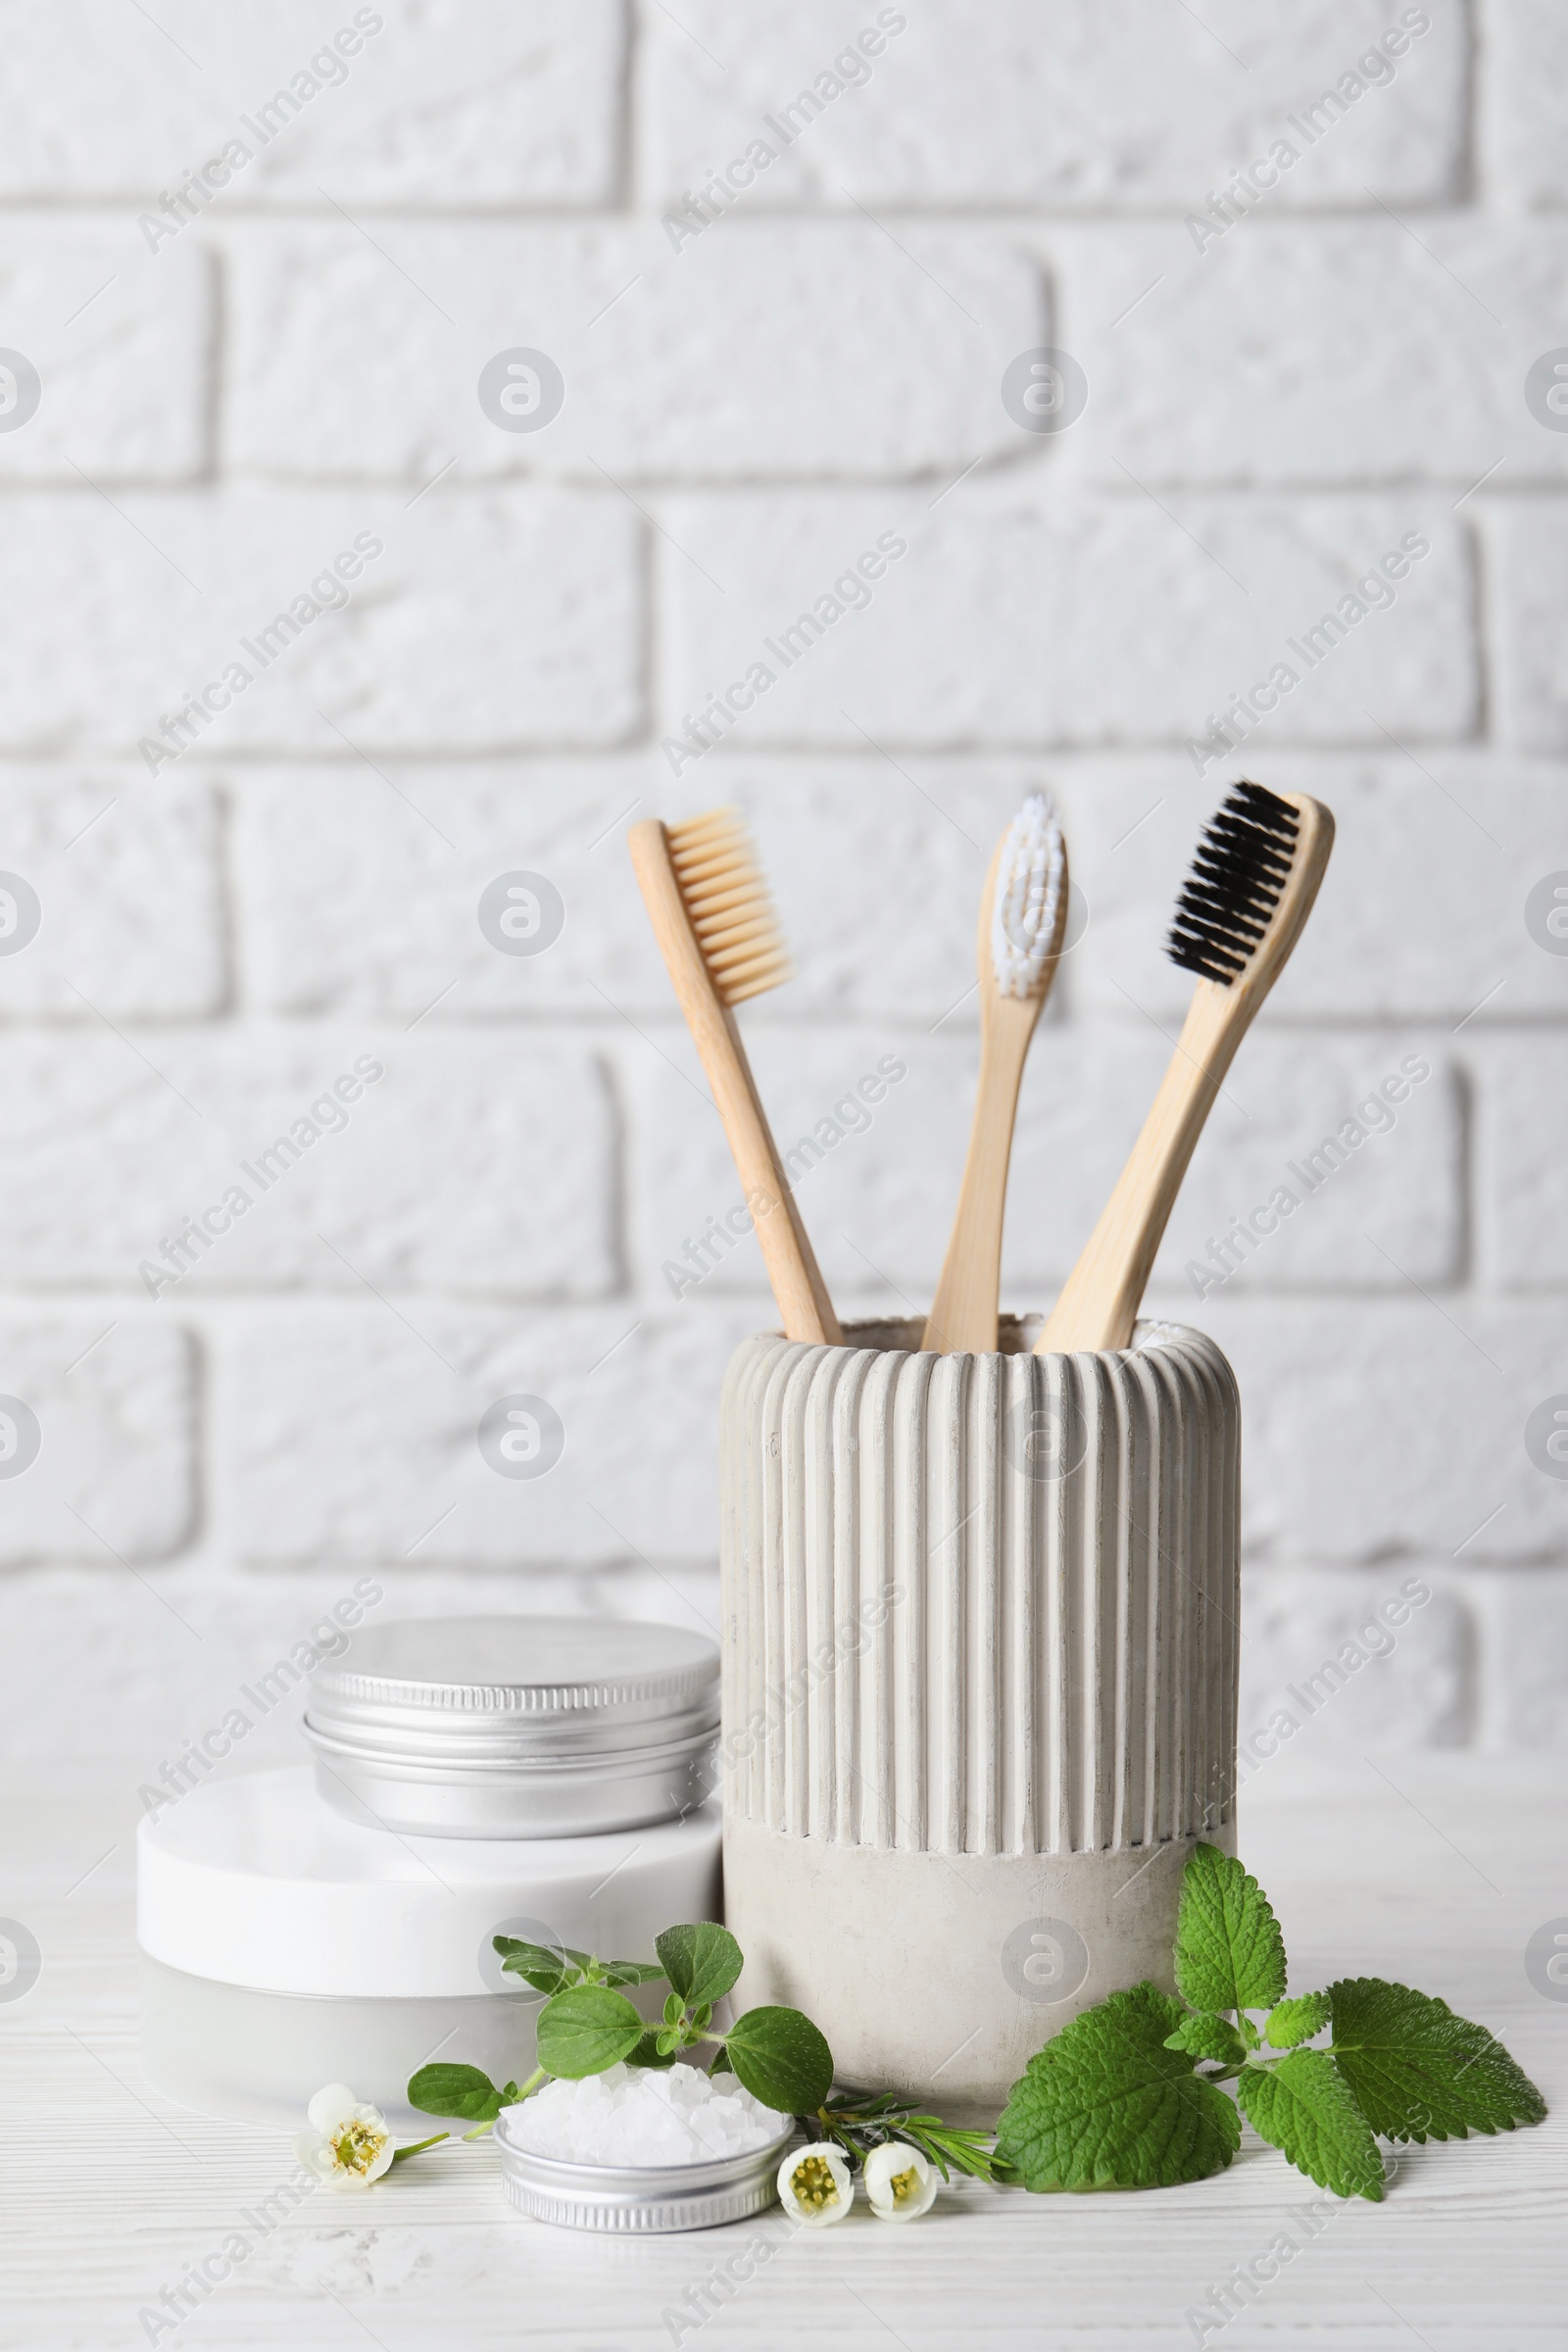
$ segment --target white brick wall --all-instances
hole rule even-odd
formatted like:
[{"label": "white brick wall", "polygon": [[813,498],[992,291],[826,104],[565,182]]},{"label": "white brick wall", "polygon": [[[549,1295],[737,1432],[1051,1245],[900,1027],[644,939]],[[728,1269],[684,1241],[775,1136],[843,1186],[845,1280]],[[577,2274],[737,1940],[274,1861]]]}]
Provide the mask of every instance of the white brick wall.
[{"label": "white brick wall", "polygon": [[[1342,830],[1318,914],[1204,1137],[1155,1273],[1154,1302],[1203,1322],[1233,1353],[1247,1396],[1247,1729],[1414,1575],[1433,1598],[1300,1739],[1322,1760],[1372,1744],[1568,1745],[1568,1489],[1526,1451],[1529,1416],[1568,1388],[1568,961],[1526,902],[1568,863],[1568,440],[1525,401],[1526,370],[1566,340],[1561,11],[1544,0],[1204,0],[800,2],[789,10],[646,0],[163,1],[154,13],[64,0],[13,15],[0,123],[0,346],[37,368],[38,412],[0,437],[0,865],[37,892],[38,935],[0,962],[0,1388],[38,1415],[38,1459],[0,1487],[0,1748],[13,1771],[91,1756],[143,1779],[364,1574],[398,1607],[560,1606],[712,1618],[715,1395],[729,1348],[770,1312],[754,1244],[694,1284],[667,1270],[738,1189],[631,883],[620,836],[631,816],[740,801],[756,825],[801,975],[744,1016],[781,1135],[807,1133],[884,1056],[904,1074],[802,1183],[802,1204],[846,1313],[927,1299],[946,1240],[974,1083],[973,907],[992,841],[1028,782],[1058,792],[1088,918],[1038,1040],[1022,1100],[1005,1264],[1008,1303],[1041,1305],[1071,1263],[1143,1114],[1187,994],[1159,943],[1199,825],[1234,773],[1322,794]],[[1185,1266],[1409,1055],[1431,1076],[1245,1269],[1198,1301]],[[902,552],[717,748],[674,773],[662,745],[880,537]],[[1413,534],[1426,544],[1399,586],[1204,774],[1187,749],[1385,554]],[[1065,346],[1088,374],[1087,412],[1060,437],[1022,432],[1001,402],[1004,368],[1039,344]],[[501,1480],[475,1447],[479,1413],[508,1394],[544,1396],[566,1433],[547,1479]],[[537,957],[497,953],[476,917],[485,886],[517,869],[549,877],[565,926]],[[480,368],[518,347],[551,355],[566,395],[543,430],[505,432],[479,406]],[[777,153],[699,233],[668,220],[760,137]],[[159,207],[231,140],[251,146],[173,232]],[[235,1183],[252,1197],[184,1270],[169,1248]],[[1272,155],[1276,183],[1218,220],[1210,204]],[[300,1157],[264,1186],[242,1169],[289,1133]],[[330,1089],[358,1061],[381,1069],[338,1117]]]}]

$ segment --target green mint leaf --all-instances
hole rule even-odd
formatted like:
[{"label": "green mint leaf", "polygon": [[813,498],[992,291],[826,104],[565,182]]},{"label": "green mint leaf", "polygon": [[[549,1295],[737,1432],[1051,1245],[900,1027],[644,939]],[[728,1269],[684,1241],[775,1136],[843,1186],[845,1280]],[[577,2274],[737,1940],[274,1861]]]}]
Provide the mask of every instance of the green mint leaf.
[{"label": "green mint leaf", "polygon": [[734,2070],[726,2048],[720,2045],[708,2071],[710,2077],[725,2073],[733,2073]]},{"label": "green mint leaf", "polygon": [[665,1975],[683,2002],[694,2004],[715,2002],[735,1984],[744,1963],[739,1943],[727,1930],[711,1922],[670,1928],[656,1938],[656,1947]]},{"label": "green mint leaf", "polygon": [[1199,1844],[1186,1864],[1180,1898],[1175,1964],[1177,1986],[1193,2008],[1207,2012],[1271,2007],[1286,1994],[1286,1962],[1281,1931],[1267,1898],[1240,1862],[1210,1845]]},{"label": "green mint leaf", "polygon": [[501,1936],[492,1938],[494,1947],[502,1956],[503,1973],[515,1973],[536,1989],[547,1994],[556,1993],[576,1980],[576,1971],[562,1953],[526,1940]]},{"label": "green mint leaf", "polygon": [[1240,2108],[1261,2137],[1282,2151],[1300,2172],[1341,2196],[1358,2195],[1377,2202],[1384,2196],[1384,2169],[1374,2135],[1349,2087],[1327,2051],[1298,2050],[1271,2066],[1248,2066],[1236,2082]]},{"label": "green mint leaf", "polygon": [[421,2112],[478,2122],[491,2122],[510,2101],[480,2070],[469,2065],[436,2063],[423,2067],[413,2076],[406,2089],[409,2103]]},{"label": "green mint leaf", "polygon": [[748,2012],[729,2029],[724,2044],[730,2067],[744,2087],[765,2105],[788,2114],[809,2114],[819,2107],[832,2088],[833,2058],[826,2040],[810,2020],[793,2008],[766,2005]]},{"label": "green mint leaf", "polygon": [[1214,2060],[1226,2065],[1244,2064],[1248,2054],[1248,2046],[1234,2026],[1217,2014],[1194,2012],[1184,2016],[1174,2033],[1165,2037],[1163,2047],[1184,2053],[1195,2059]]},{"label": "green mint leaf", "polygon": [[666,2051],[660,2048],[661,2034],[651,2030],[644,2033],[639,2041],[626,2056],[625,2063],[634,2067],[664,2069],[674,2065],[676,2054],[674,2048]]},{"label": "green mint leaf", "polygon": [[1464,2137],[1472,2131],[1487,2134],[1541,2121],[1547,2110],[1541,2093],[1489,2030],[1456,2016],[1442,1999],[1376,1979],[1343,1980],[1331,1986],[1334,2055],[1372,2130],[1394,2140]]},{"label": "green mint leaf", "polygon": [[1316,1992],[1278,2002],[1265,2024],[1265,2039],[1273,2048],[1290,2049],[1310,2039],[1330,2022],[1332,2011],[1330,1996],[1325,1992]]},{"label": "green mint leaf", "polygon": [[1240,2142],[1240,2123],[1232,2100],[1194,2073],[1193,2057],[1164,2047],[1184,2019],[1183,2005],[1148,1982],[1114,1995],[1070,2023],[1035,2056],[1011,2091],[998,2129],[999,2179],[1016,2175],[1029,2189],[1167,2186],[1206,2177],[1229,2166]]},{"label": "green mint leaf", "polygon": [[611,1987],[641,1984],[662,1981],[666,1972],[657,1964],[618,1960],[601,1964],[600,1981]]},{"label": "green mint leaf", "polygon": [[553,2076],[576,2081],[599,2073],[630,2055],[645,2034],[644,2021],[623,1994],[605,1985],[579,1984],[555,1995],[540,2012],[536,2028],[538,2062]]}]

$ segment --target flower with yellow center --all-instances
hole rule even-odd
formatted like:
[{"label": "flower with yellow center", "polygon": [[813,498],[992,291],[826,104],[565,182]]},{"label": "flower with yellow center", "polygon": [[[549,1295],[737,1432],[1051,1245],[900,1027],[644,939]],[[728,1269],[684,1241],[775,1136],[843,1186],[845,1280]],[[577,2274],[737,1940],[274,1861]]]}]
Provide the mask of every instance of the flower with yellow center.
[{"label": "flower with yellow center", "polygon": [[788,2216],[809,2227],[829,2227],[847,2217],[854,2199],[854,2181],[848,2160],[839,2149],[826,2142],[815,2142],[785,2155],[777,2176],[778,2195]]},{"label": "flower with yellow center", "polygon": [[317,2093],[308,2106],[309,2131],[295,2137],[295,2154],[302,2164],[329,2186],[341,2190],[363,2190],[389,2170],[394,2160],[393,2140],[382,2116],[374,2107],[359,2103],[347,2085],[331,2084]]},{"label": "flower with yellow center", "polygon": [[867,2198],[876,2217],[894,2221],[908,2221],[925,2214],[935,2199],[940,2179],[935,2166],[917,2149],[896,2139],[873,2148],[865,2159],[864,2176]]}]

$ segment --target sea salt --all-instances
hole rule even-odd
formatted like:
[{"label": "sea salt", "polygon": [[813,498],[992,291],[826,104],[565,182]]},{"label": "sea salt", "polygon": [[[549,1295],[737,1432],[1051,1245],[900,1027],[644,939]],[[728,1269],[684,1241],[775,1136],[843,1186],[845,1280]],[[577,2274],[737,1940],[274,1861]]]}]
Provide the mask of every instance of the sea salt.
[{"label": "sea salt", "polygon": [[758,2150],[780,2137],[791,2119],[763,2105],[727,2073],[712,2079],[695,2066],[678,2064],[664,2070],[618,2065],[582,2081],[551,2080],[526,2101],[503,2110],[509,2139],[533,2153],[576,2163],[645,2167],[686,2164]]}]

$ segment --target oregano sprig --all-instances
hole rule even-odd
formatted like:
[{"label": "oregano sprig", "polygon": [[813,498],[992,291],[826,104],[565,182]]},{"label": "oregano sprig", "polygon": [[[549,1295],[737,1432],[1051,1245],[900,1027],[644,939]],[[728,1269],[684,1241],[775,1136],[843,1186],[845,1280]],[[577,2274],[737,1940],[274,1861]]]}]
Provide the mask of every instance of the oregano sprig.
[{"label": "oregano sprig", "polygon": [[[498,2091],[476,2068],[435,2064],[417,2071],[407,2087],[410,2103],[424,2112],[473,2117],[481,2131],[489,2129],[503,2106],[525,2097],[549,2077],[579,2081],[620,2063],[667,2067],[686,2049],[718,2044],[710,2072],[730,2071],[759,2101],[787,2114],[812,2114],[833,2088],[833,2060],[827,2041],[808,2018],[789,2006],[762,2006],[746,2012],[726,2028],[714,2024],[714,2010],[740,1977],[744,1957],[732,1934],[713,1922],[673,1927],[656,1939],[659,1964],[600,1960],[586,1953],[504,1936],[493,1938],[504,1968],[548,1995],[536,2021],[537,2069],[524,2084]],[[669,1984],[661,2023],[651,2029],[620,1987],[662,1981]]]}]

